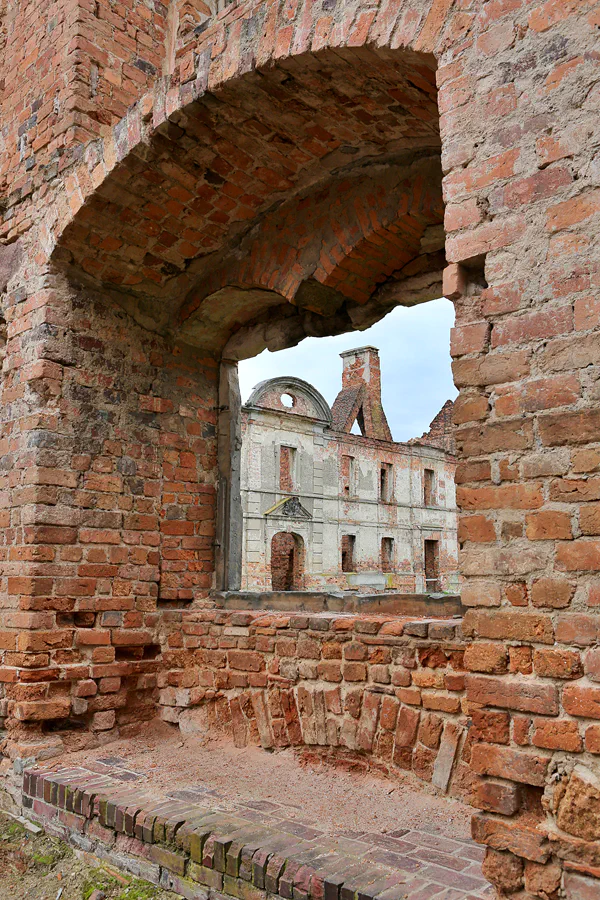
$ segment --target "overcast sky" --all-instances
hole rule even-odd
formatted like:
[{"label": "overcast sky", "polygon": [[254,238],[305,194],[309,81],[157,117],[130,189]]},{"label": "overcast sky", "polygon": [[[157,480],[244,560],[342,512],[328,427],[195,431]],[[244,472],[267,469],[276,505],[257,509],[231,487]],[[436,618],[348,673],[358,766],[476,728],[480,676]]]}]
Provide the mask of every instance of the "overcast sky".
[{"label": "overcast sky", "polygon": [[366,345],[373,345],[379,349],[382,370],[383,404],[394,439],[400,441],[420,436],[446,401],[456,396],[451,374],[449,348],[450,329],[454,323],[454,310],[451,301],[441,299],[410,308],[397,307],[384,319],[366,331],[319,339],[308,338],[296,347],[275,353],[264,351],[259,357],[239,363],[240,383],[243,402],[247,400],[254,386],[262,380],[279,376],[297,376],[315,385],[331,406],[341,386],[342,361],[339,352]]}]

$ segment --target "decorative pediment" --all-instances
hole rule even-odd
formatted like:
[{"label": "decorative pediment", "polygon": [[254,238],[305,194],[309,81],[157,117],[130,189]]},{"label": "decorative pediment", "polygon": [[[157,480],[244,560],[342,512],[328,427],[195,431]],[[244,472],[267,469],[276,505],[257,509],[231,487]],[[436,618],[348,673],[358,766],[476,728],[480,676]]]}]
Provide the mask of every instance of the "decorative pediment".
[{"label": "decorative pediment", "polygon": [[303,507],[298,497],[289,497],[281,500],[265,512],[265,515],[272,515],[281,516],[294,519],[312,519],[312,515]]}]

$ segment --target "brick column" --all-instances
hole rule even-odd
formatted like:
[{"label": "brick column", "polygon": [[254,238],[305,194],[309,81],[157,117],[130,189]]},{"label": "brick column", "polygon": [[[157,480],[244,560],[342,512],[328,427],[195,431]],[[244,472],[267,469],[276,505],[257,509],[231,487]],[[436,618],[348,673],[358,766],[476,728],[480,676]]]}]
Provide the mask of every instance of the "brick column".
[{"label": "brick column", "polygon": [[[470,608],[464,621],[467,710],[473,722],[471,768],[482,778],[472,801],[483,811],[474,820],[474,835],[489,847],[485,871],[504,896],[554,896],[562,883],[568,897],[596,896],[599,828],[594,817],[598,806],[600,690],[598,672],[600,535],[597,512],[600,422],[596,381],[600,346],[597,260],[594,252],[600,209],[593,148],[585,146],[594,115],[586,102],[575,111],[572,97],[589,95],[595,75],[582,46],[591,35],[592,5],[537,3],[508,12],[505,5],[488,4],[477,14],[477,33],[469,50],[443,65],[438,72],[444,157],[448,267],[443,290],[455,301],[457,316],[452,342],[454,378],[461,392],[454,409],[458,462],[457,474],[464,604]],[[541,63],[545,47],[562,45],[561,57]]]}]

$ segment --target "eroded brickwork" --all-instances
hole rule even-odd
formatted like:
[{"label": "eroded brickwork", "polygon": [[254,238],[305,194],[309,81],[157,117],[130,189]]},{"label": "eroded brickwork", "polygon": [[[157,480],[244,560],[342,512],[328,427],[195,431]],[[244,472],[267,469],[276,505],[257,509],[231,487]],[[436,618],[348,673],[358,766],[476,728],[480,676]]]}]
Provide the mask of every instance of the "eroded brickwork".
[{"label": "eroded brickwork", "polygon": [[[3,381],[4,420],[20,415],[18,428],[6,430],[4,441],[13,505],[3,520],[3,659],[0,671],[5,707],[17,741],[25,740],[41,721],[47,727],[75,728],[85,723],[93,732],[110,730],[153,715],[159,646],[156,631],[160,618],[156,607],[205,595],[213,577],[216,364],[191,354],[177,353],[89,294],[85,305],[77,302],[58,280],[50,287],[7,307],[12,358],[22,362],[21,372],[6,371]],[[69,410],[69,420],[61,419],[61,410]],[[124,348],[136,346],[131,356]]]},{"label": "eroded brickwork", "polygon": [[456,621],[413,621],[397,617],[317,616],[207,611],[166,614],[171,634],[164,660],[174,668],[159,678],[163,718],[191,731],[225,730],[240,747],[254,742],[266,747],[311,745],[344,764],[344,752],[359,751],[376,770],[390,774],[399,770],[413,770],[420,778],[459,797],[470,796],[473,780],[468,765],[472,749],[461,704],[464,692],[463,646],[458,638]]},{"label": "eroded brickwork", "polygon": [[[234,3],[192,28],[188,5],[29,2],[0,4],[2,134],[0,138],[2,233],[0,284],[8,334],[2,384],[2,714],[20,745],[35,754],[34,727],[15,715],[20,703],[28,721],[68,721],[92,654],[121,640],[122,628],[149,634],[154,576],[165,571],[167,596],[205,591],[211,576],[213,547],[183,544],[211,530],[215,462],[206,444],[215,420],[216,370],[222,350],[232,361],[319,335],[365,327],[398,303],[412,303],[438,296],[445,261],[444,293],[456,302],[457,322],[454,339],[458,473],[467,640],[489,662],[466,681],[465,715],[489,720],[477,759],[489,800],[475,832],[491,848],[486,870],[504,895],[552,896],[559,888],[576,899],[597,893],[598,869],[598,590],[598,289],[597,0],[382,0],[376,4]],[[160,502],[144,493],[156,477],[146,470],[137,496],[107,442],[123,443],[125,458],[136,460],[136,444],[165,470]],[[115,596],[120,580],[132,585],[133,618],[111,627],[102,623],[102,598]],[[139,529],[156,535],[158,559],[123,519],[131,513],[160,518],[160,526]],[[117,578],[79,571],[80,565],[119,565]]]}]

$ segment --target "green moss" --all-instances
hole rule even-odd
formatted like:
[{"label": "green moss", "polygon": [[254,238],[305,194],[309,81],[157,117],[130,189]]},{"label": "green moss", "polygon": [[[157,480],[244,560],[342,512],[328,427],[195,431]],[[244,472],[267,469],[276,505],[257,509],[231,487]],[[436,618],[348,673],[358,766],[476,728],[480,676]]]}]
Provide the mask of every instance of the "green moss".
[{"label": "green moss", "polygon": [[73,852],[69,846],[58,840],[50,839],[46,837],[45,846],[32,853],[30,858],[33,866],[41,868],[52,868],[60,861],[72,856]]},{"label": "green moss", "polygon": [[33,853],[31,859],[33,864],[38,867],[52,867],[61,857],[51,852],[49,853]]},{"label": "green moss", "polygon": [[24,826],[18,822],[12,822],[8,827],[6,833],[3,837],[8,837],[8,839],[22,838],[26,835],[26,830]]},{"label": "green moss", "polygon": [[82,900],[88,900],[94,890],[101,890],[105,892],[110,891],[118,885],[118,881],[102,869],[98,869],[91,872],[85,881],[82,887]]},{"label": "green moss", "polygon": [[135,879],[125,888],[118,894],[115,900],[154,900],[158,897],[160,889],[146,881]]}]

